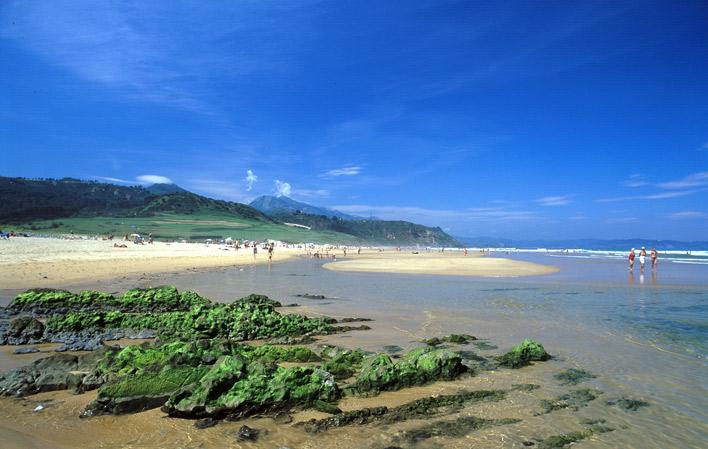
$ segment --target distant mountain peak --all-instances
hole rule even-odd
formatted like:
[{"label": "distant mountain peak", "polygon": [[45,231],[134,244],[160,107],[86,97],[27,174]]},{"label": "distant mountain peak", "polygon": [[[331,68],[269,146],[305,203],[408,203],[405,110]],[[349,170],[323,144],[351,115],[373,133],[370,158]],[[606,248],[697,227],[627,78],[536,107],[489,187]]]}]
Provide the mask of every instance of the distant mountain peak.
[{"label": "distant mountain peak", "polygon": [[173,183],[155,183],[157,184],[152,184],[144,188],[154,194],[159,195],[163,195],[167,194],[187,192],[188,191]]},{"label": "distant mountain peak", "polygon": [[306,214],[340,218],[344,220],[358,220],[362,218],[344,213],[339,211],[322,207],[315,206],[294,200],[286,196],[263,195],[251,202],[249,205],[262,212],[268,214],[301,212]]}]

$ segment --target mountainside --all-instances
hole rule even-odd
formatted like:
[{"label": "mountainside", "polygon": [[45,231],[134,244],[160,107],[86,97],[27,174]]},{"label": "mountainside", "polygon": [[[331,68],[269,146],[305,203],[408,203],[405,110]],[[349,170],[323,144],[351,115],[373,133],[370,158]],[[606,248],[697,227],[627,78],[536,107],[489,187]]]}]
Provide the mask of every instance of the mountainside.
[{"label": "mountainside", "polygon": [[262,212],[270,215],[295,213],[299,212],[307,214],[330,217],[336,217],[345,220],[359,220],[362,218],[343,213],[339,211],[315,206],[305,203],[299,202],[287,197],[282,196],[278,197],[269,195],[265,195],[257,198],[249,204]]},{"label": "mountainside", "polygon": [[38,180],[19,178],[0,177],[0,222],[11,223],[19,223],[39,219],[49,219],[67,217],[78,215],[90,215],[113,214],[145,206],[155,195],[143,187],[131,186],[119,186],[111,184],[80,180],[71,178]]},{"label": "mountainside", "polygon": [[281,221],[309,226],[314,230],[327,230],[351,235],[363,240],[388,245],[418,245],[456,247],[461,245],[458,241],[438,227],[434,228],[404,221],[366,220],[343,220],[339,218],[301,213],[276,213],[271,216]]},{"label": "mountainside", "polygon": [[[185,214],[204,213],[221,213],[241,218],[270,221],[269,217],[247,205],[208,198],[188,192],[173,184],[157,184],[147,188],[139,186],[122,186],[91,181],[83,181],[71,178],[38,180],[0,177],[0,222],[9,223],[21,223],[37,220],[84,216],[147,216],[165,212]],[[153,190],[170,192],[165,194],[155,193]]]}]

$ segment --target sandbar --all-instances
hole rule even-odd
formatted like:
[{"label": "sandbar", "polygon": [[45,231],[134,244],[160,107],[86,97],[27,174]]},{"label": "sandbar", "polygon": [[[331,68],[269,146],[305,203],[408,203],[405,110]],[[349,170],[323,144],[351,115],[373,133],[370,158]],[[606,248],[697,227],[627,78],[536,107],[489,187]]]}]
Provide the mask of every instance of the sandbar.
[{"label": "sandbar", "polygon": [[343,260],[324,264],[324,268],[335,271],[384,273],[421,274],[485,277],[515,277],[543,275],[558,272],[559,268],[552,266],[503,258],[483,256],[477,253],[470,253],[467,257],[457,251],[444,253],[436,252],[424,252],[417,254],[409,252],[390,251],[381,253],[366,253],[359,256],[354,255]]}]

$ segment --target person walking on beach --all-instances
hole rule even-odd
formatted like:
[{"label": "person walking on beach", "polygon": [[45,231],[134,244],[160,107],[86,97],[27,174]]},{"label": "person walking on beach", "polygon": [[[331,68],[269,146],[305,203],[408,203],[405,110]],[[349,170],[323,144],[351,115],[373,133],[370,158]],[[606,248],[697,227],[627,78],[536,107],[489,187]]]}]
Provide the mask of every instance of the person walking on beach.
[{"label": "person walking on beach", "polygon": [[257,244],[254,244],[253,247],[253,256],[254,262],[256,261],[257,253]]},{"label": "person walking on beach", "polygon": [[274,248],[274,245],[275,244],[271,243],[268,248],[268,252],[269,264],[272,260]]},{"label": "person walking on beach", "polygon": [[632,248],[629,254],[628,260],[629,262],[629,270],[633,272],[633,268],[635,256],[634,248]]},{"label": "person walking on beach", "polygon": [[652,262],[652,269],[654,270],[656,267],[657,262],[658,254],[655,248],[653,247],[651,251],[650,255]]},{"label": "person walking on beach", "polygon": [[641,249],[639,258],[640,262],[640,267],[642,273],[644,270],[645,264],[646,252],[645,247],[642,247]]}]

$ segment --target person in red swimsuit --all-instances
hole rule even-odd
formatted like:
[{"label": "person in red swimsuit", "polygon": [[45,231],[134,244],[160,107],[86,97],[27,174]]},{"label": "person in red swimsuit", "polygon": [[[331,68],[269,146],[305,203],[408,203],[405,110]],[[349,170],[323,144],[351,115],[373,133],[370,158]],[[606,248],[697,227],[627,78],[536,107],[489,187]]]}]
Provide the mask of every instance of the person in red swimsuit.
[{"label": "person in red swimsuit", "polygon": [[629,254],[628,260],[629,262],[629,270],[633,272],[633,268],[635,256],[634,248],[632,248]]}]

